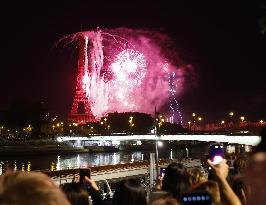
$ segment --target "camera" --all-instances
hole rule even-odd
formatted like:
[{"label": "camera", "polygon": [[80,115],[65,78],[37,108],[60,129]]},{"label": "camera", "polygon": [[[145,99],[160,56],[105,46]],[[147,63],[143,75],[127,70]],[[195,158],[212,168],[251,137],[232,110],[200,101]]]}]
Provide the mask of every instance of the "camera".
[{"label": "camera", "polygon": [[215,143],[210,145],[209,154],[209,158],[212,162],[213,164],[217,164],[221,163],[224,158],[224,153],[223,144],[219,143]]},{"label": "camera", "polygon": [[182,205],[211,205],[212,203],[212,197],[210,193],[208,192],[202,191],[204,192],[194,192],[186,193],[182,194],[181,198],[182,202]]}]

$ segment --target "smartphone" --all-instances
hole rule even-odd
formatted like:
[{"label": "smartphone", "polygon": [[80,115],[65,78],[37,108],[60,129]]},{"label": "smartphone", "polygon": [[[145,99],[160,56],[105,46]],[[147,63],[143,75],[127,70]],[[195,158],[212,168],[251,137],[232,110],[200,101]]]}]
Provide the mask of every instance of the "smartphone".
[{"label": "smartphone", "polygon": [[84,183],[83,180],[84,182],[84,178],[86,175],[89,179],[91,176],[91,170],[88,168],[81,168],[80,170],[79,168],[80,182],[80,183]]},{"label": "smartphone", "polygon": [[103,193],[108,193],[108,187],[106,183],[104,183],[103,186]]},{"label": "smartphone", "polygon": [[212,198],[210,193],[208,192],[202,191],[204,192],[191,192],[182,194],[181,198],[182,204],[183,205],[211,205],[212,203]]},{"label": "smartphone", "polygon": [[160,176],[163,178],[164,177],[166,168],[160,168]]},{"label": "smartphone", "polygon": [[213,164],[217,164],[221,163],[224,158],[224,151],[223,144],[219,143],[215,143],[210,145],[209,154],[209,158],[212,162]]}]

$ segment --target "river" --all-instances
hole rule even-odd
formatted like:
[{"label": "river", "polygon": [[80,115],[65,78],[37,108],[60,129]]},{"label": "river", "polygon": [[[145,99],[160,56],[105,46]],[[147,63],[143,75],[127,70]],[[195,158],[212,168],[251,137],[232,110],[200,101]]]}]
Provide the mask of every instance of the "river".
[{"label": "river", "polygon": [[[150,153],[155,151],[151,150],[149,151],[127,151],[92,153],[78,153],[60,154],[48,154],[28,155],[0,156],[0,175],[8,169],[15,170],[31,171],[36,170],[58,170],[88,167],[106,165],[113,164],[126,163],[134,161],[149,160]],[[206,158],[205,154],[208,152],[208,143],[203,143],[202,145],[198,144],[194,146],[188,146],[188,148],[170,148],[166,146],[159,147],[158,152],[159,159],[181,159],[186,157],[202,159]],[[235,145],[228,145],[227,148],[235,149]]]},{"label": "river", "polygon": [[[132,161],[149,160],[149,151],[121,151],[119,152],[97,153],[84,153],[76,154],[52,155],[24,156],[0,157],[0,175],[7,169],[18,170],[30,171],[35,170],[55,170],[70,169],[74,168],[96,166],[112,164],[125,163]],[[184,157],[188,154],[186,150],[182,149],[176,150],[159,150],[159,158],[163,159],[167,159],[171,158],[174,159]]]}]

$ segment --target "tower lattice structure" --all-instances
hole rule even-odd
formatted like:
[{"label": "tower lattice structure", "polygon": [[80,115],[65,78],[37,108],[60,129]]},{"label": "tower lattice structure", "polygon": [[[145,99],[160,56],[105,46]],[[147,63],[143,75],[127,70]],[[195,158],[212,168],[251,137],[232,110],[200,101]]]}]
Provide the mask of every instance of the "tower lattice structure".
[{"label": "tower lattice structure", "polygon": [[84,89],[83,82],[84,75],[88,72],[86,64],[87,52],[86,44],[84,39],[81,39],[79,43],[79,49],[78,68],[78,72],[74,99],[71,110],[68,116],[68,120],[71,122],[75,122],[81,124],[85,124],[89,122],[93,122],[96,121],[91,111],[91,106],[87,96],[86,95],[86,90]]}]

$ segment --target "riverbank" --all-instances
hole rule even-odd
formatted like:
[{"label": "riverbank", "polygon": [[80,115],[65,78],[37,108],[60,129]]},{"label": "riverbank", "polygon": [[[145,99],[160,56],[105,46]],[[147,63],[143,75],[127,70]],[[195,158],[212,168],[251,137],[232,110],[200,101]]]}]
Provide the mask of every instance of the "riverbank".
[{"label": "riverbank", "polygon": [[[76,147],[71,144],[67,143],[50,140],[32,140],[30,141],[24,141],[20,142],[16,141],[10,141],[2,143],[0,141],[0,157],[18,156],[23,155],[21,156],[42,155],[52,155],[56,154],[59,155],[68,154],[91,153],[109,152],[128,151],[154,151],[156,145],[152,142],[145,142],[145,144],[139,145],[132,145],[126,144],[118,146],[120,147],[114,146],[92,146]],[[193,147],[197,147],[197,149],[201,152],[207,148],[206,143],[200,143],[192,144],[194,143],[186,144],[178,142],[171,142],[165,141],[159,149],[160,152],[170,151],[176,149],[183,150],[183,151],[187,148],[189,149]]]},{"label": "riverbank", "polygon": [[52,155],[56,154],[59,155],[64,154],[68,154],[96,152],[100,152],[117,151],[114,149],[109,149],[94,147],[95,146],[89,147],[72,147],[74,146],[67,143],[60,143],[51,139],[46,139],[48,140],[26,140],[28,141],[22,140],[1,140],[0,143],[0,157],[18,156],[45,155]]},{"label": "riverbank", "polygon": [[119,151],[119,147],[109,146],[100,146],[80,147],[62,146],[50,145],[31,146],[17,145],[11,145],[7,146],[1,146],[0,149],[0,156],[14,156],[25,155],[23,156],[30,155],[50,155],[59,154],[59,155],[63,154],[88,153],[109,152],[115,152]]},{"label": "riverbank", "polygon": [[89,149],[78,148],[60,147],[47,147],[33,146],[29,147],[19,146],[1,146],[0,151],[0,156],[14,156],[25,155],[23,156],[30,155],[48,155],[59,154],[78,153],[84,153],[89,152]]}]

